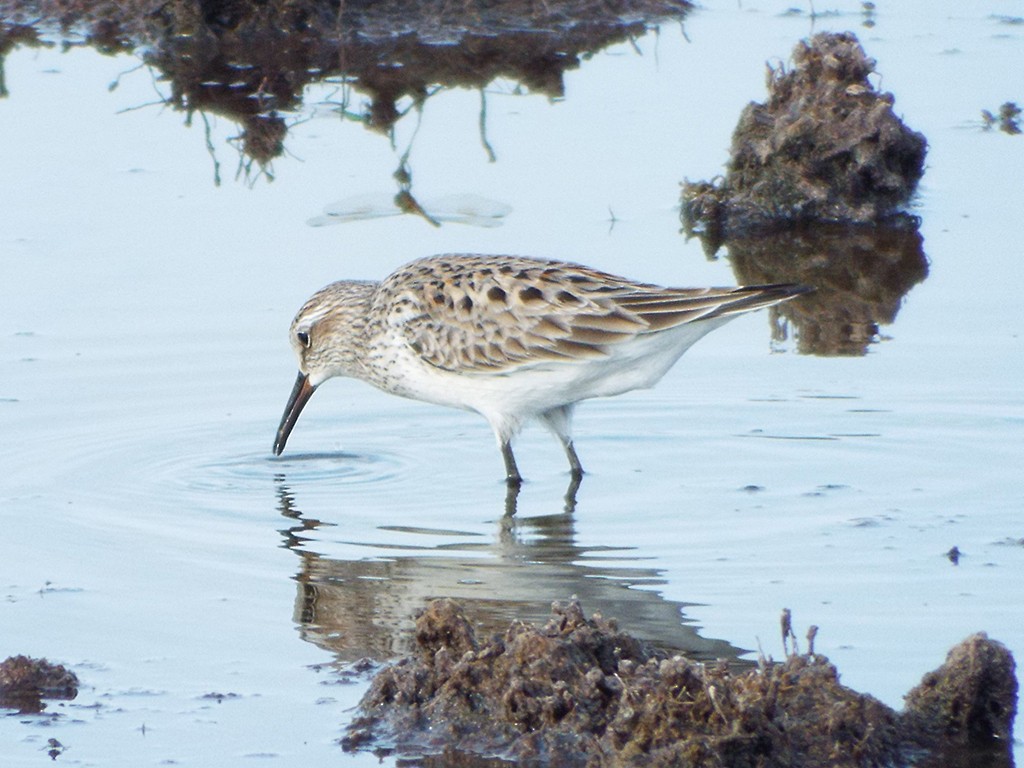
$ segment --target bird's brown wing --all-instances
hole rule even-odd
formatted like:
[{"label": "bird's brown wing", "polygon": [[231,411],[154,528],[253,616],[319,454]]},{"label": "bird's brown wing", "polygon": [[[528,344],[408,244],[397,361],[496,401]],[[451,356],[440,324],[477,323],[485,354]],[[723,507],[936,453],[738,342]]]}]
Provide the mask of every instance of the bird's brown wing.
[{"label": "bird's brown wing", "polygon": [[455,372],[498,371],[541,362],[605,357],[609,347],[645,334],[654,333],[686,323],[744,312],[794,296],[794,286],[760,286],[749,288],[676,289],[640,283],[575,264],[514,257],[451,255],[419,260],[396,272],[382,283],[377,300],[388,307],[386,323],[395,327],[424,361],[438,368]]}]

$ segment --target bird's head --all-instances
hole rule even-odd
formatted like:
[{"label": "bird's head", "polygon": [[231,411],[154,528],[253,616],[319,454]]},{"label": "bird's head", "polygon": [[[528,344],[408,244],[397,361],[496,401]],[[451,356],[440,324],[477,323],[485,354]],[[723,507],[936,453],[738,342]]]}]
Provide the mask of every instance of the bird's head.
[{"label": "bird's head", "polygon": [[275,454],[280,455],[302,410],[318,386],[331,377],[357,374],[363,351],[365,324],[374,283],[357,281],[340,281],[327,286],[312,296],[297,313],[289,328],[289,340],[298,361],[299,373],[288,401],[277,432],[273,448]]}]

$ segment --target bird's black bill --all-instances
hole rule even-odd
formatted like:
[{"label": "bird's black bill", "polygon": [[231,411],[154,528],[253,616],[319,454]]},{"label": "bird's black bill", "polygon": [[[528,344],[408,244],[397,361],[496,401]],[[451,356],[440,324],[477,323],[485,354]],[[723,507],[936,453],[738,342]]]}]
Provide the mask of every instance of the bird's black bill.
[{"label": "bird's black bill", "polygon": [[297,378],[287,404],[275,438],[273,449],[274,455],[280,455],[284,449],[289,436],[303,408],[314,392],[317,387],[309,383],[308,376],[300,372]]}]

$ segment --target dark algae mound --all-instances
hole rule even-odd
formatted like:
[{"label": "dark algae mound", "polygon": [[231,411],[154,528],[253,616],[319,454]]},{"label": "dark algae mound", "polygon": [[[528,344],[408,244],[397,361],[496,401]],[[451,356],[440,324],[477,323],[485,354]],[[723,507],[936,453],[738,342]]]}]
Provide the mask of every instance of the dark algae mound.
[{"label": "dark algae mound", "polygon": [[960,766],[987,765],[1013,766],[1006,752],[1008,745],[1012,744],[1012,726],[1016,715],[1017,687],[1014,659],[1006,647],[989,639],[985,633],[977,633],[951,649],[944,664],[936,670],[925,675],[920,683],[905,696],[907,714],[926,737],[944,745],[948,754],[942,762],[934,761],[927,765]]},{"label": "dark algae mound", "polygon": [[909,129],[893,111],[893,95],[877,91],[869,79],[875,66],[852,33],[821,33],[795,47],[792,69],[769,69],[767,102],[749,104],[743,112],[733,135],[730,161],[724,179],[717,182],[683,183],[683,219],[688,229],[701,229],[724,236],[760,226],[799,221],[876,222],[896,213],[909,202],[923,171],[927,143],[923,135]]},{"label": "dark algae mound", "polygon": [[907,293],[929,273],[918,220],[906,211],[923,172],[927,143],[922,135],[909,129],[893,111],[894,96],[874,88],[875,65],[851,33],[822,33],[796,45],[791,68],[769,68],[767,101],[746,106],[735,129],[725,177],[708,182],[683,182],[682,222],[687,235],[699,235],[710,259],[724,245],[739,284],[792,281],[816,287],[816,291],[801,302],[770,310],[775,341],[784,340],[793,326],[801,354],[863,356],[880,337],[879,326],[893,323]]},{"label": "dark algae mound", "polygon": [[35,659],[21,655],[9,657],[0,663],[0,707],[16,709],[24,713],[39,713],[44,709],[42,699],[73,699],[78,695],[78,677],[62,665],[53,664],[45,659]]},{"label": "dark algae mound", "polygon": [[707,665],[664,654],[620,631],[615,622],[596,616],[588,620],[577,601],[554,605],[550,620],[541,628],[515,621],[503,634],[481,642],[456,602],[441,600],[433,602],[417,620],[417,653],[378,673],[342,743],[346,750],[364,749],[397,754],[426,765],[498,765],[504,760],[527,766],[715,766],[777,768],[794,766],[1009,765],[1017,691],[1012,658],[1005,647],[979,633],[953,649],[944,667],[929,674],[908,696],[905,710],[898,713],[875,699],[840,685],[836,668],[822,655],[791,653],[781,664],[762,660],[755,668],[735,669],[723,664]]},{"label": "dark algae mound", "polygon": [[557,608],[543,629],[515,621],[503,635],[481,645],[459,606],[451,600],[437,600],[416,620],[417,657],[405,659],[378,674],[361,705],[368,714],[354,722],[343,745],[348,749],[370,744],[384,732],[404,750],[429,752],[453,744],[466,751],[542,761],[553,754],[592,752],[599,749],[598,736],[609,729],[615,709],[608,705],[623,695],[620,669],[637,667],[655,658],[654,651],[641,642],[616,630],[615,623],[596,618],[588,622],[577,603]]}]

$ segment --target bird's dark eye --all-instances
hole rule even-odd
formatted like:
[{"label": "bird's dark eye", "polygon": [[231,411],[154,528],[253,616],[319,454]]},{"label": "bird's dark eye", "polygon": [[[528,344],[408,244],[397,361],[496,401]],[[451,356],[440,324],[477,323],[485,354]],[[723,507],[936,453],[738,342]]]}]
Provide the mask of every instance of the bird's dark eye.
[{"label": "bird's dark eye", "polygon": [[296,337],[301,345],[306,348],[309,348],[310,344],[310,337],[308,332],[300,331],[296,333]]}]

